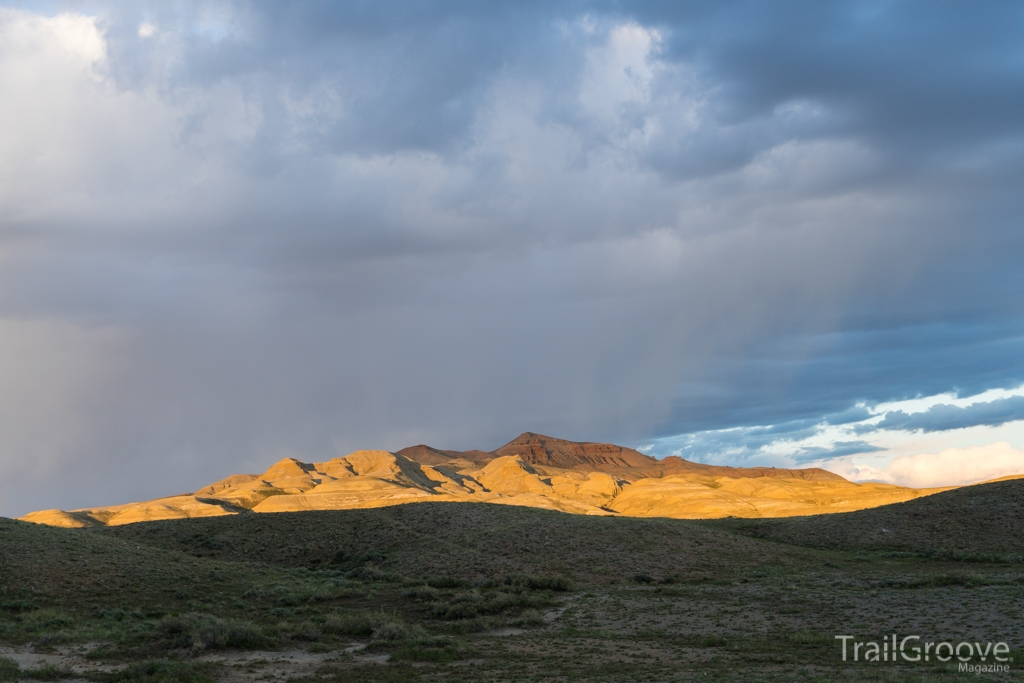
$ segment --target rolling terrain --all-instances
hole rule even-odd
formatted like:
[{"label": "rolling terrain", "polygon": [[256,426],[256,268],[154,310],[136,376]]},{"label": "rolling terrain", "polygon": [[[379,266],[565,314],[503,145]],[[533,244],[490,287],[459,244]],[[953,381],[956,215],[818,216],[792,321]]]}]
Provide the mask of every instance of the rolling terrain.
[{"label": "rolling terrain", "polygon": [[324,462],[306,463],[293,458],[282,459],[260,474],[236,474],[194,492],[155,500],[77,510],[43,510],[24,515],[24,521],[67,527],[116,526],[144,521],[225,516],[249,513],[358,509],[428,502],[474,502],[533,507],[586,515],[677,518],[778,517],[858,510],[921,497],[944,489],[915,489],[876,483],[853,483],[822,469],[735,468],[694,463],[675,456],[659,460],[634,450],[610,444],[567,441],[527,432],[494,451],[445,451],[421,445],[396,451],[360,451]]},{"label": "rolling terrain", "polygon": [[[195,683],[265,680],[318,681],[837,681],[945,681],[957,676],[956,662],[843,663],[834,635],[842,633],[873,640],[889,633],[918,634],[924,639],[1006,641],[1019,662],[1024,641],[1024,563],[1018,552],[1024,535],[1024,479],[946,491],[920,500],[846,514],[775,520],[682,520],[573,515],[529,507],[441,502],[359,509],[234,515],[85,528],[57,528],[0,518],[0,680],[72,680]],[[901,542],[875,541],[879,523],[900,533]],[[975,680],[1022,680],[1014,670],[971,677]],[[976,539],[935,524],[953,515],[958,529],[975,530]]]},{"label": "rolling terrain", "polygon": [[1008,479],[968,486],[915,500],[872,509],[834,515],[731,523],[732,527],[758,537],[806,547],[858,549],[965,557],[1008,556],[1024,557],[1024,477]]},{"label": "rolling terrain", "polygon": [[642,571],[658,577],[673,576],[699,580],[720,575],[726,565],[739,572],[767,564],[782,566],[801,562],[809,551],[757,540],[725,530],[664,519],[639,519],[581,516],[515,506],[494,506],[459,503],[427,503],[372,509],[233,516],[187,520],[189,536],[182,536],[182,521],[170,520],[103,528],[91,533],[204,558],[229,561],[242,556],[272,566],[309,568],[354,567],[369,560],[388,571],[435,576],[457,575],[469,579],[494,579],[510,574],[562,575],[589,582],[621,580]]}]

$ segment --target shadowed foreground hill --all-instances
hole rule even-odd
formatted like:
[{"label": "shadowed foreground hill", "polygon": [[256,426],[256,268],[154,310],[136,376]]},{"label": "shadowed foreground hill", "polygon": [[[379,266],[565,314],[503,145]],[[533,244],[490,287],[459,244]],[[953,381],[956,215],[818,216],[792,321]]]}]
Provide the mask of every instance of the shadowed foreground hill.
[{"label": "shadowed foreground hill", "polygon": [[[873,552],[843,546],[862,544],[871,524],[893,521],[918,545],[931,543],[940,520],[955,514],[959,530],[996,531],[1001,550],[1021,546],[1020,482],[1005,482],[933,496],[925,505],[901,505],[865,513],[760,523],[744,520],[700,521],[583,516],[515,506],[436,502],[368,509],[237,515],[149,522],[110,527],[59,529],[0,518],[0,680],[158,681],[162,683],[237,683],[252,680],[332,681],[340,683],[567,681],[613,683],[694,680],[779,683],[797,681],[944,681],[956,678],[958,662],[853,662],[842,659],[834,634],[921,633],[924,640],[1006,641],[1013,661],[1023,660],[1024,630],[1017,605],[1024,599],[1024,581],[1018,564],[956,555]],[[973,676],[972,681],[1023,680],[1015,671]],[[800,543],[833,544],[837,549],[804,548],[774,541],[788,539]]]},{"label": "shadowed foreground hill", "polygon": [[[152,599],[156,593],[157,601],[169,606],[181,603],[174,595],[211,589],[210,573],[222,568],[222,563],[199,558],[177,551],[130,542],[104,535],[85,533],[79,530],[55,528],[0,518],[0,620],[4,609],[24,601],[29,606],[72,604],[87,606],[133,606]],[[225,573],[216,584],[220,589],[243,588],[248,584],[237,578]]]},{"label": "shadowed foreground hill", "polygon": [[639,572],[662,576],[702,578],[769,564],[786,565],[806,554],[802,549],[788,548],[683,520],[589,517],[521,507],[456,503],[424,503],[371,509],[270,514],[162,521],[97,529],[87,533],[114,536],[125,541],[184,551],[198,556],[226,560],[245,559],[274,565],[297,567],[358,567],[368,561],[384,570],[430,576],[499,577],[509,574],[566,575],[578,580],[602,582],[626,579]]},{"label": "shadowed foreground hill", "polygon": [[[11,639],[4,621],[27,611],[56,619],[48,610],[96,616],[118,609],[141,617],[199,610],[230,614],[248,614],[246,604],[257,602],[271,609],[295,591],[315,602],[338,592],[339,575],[401,587],[411,580],[438,579],[444,581],[502,580],[509,576],[560,577],[582,585],[618,584],[640,574],[686,582],[727,580],[755,569],[796,567],[813,560],[815,551],[788,547],[681,520],[653,520],[580,516],[522,507],[450,503],[431,503],[371,509],[286,513],[162,521],[93,529],[57,528],[0,518],[0,644]],[[354,608],[405,607],[405,603],[356,598]]]},{"label": "shadowed foreground hill", "polygon": [[1010,479],[960,488],[911,501],[848,513],[770,520],[720,523],[753,536],[807,547],[899,551],[918,553],[968,553],[984,555],[1024,554],[1024,479]]}]

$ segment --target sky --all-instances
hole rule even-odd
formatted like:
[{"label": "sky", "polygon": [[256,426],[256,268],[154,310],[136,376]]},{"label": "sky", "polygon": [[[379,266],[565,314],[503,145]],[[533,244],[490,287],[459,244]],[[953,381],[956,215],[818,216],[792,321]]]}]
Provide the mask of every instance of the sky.
[{"label": "sky", "polygon": [[189,491],[234,472],[259,472],[283,456],[318,462],[361,448],[398,449],[421,442],[447,449],[494,449],[526,430],[577,440],[607,441],[707,463],[827,468],[849,478],[921,486],[963,484],[1024,471],[1024,7],[1020,3],[850,2],[192,2],[0,2],[0,515],[118,503]]}]

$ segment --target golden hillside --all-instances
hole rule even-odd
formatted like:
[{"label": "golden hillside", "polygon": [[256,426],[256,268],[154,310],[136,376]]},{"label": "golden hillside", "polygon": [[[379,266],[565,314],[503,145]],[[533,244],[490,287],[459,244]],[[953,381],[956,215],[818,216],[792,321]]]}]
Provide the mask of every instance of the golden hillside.
[{"label": "golden hillside", "polygon": [[324,462],[307,463],[291,458],[280,460],[260,475],[234,475],[190,494],[135,503],[70,511],[44,510],[27,514],[21,520],[63,527],[112,526],[154,520],[216,516],[255,512],[281,512],[367,508],[417,502],[481,502],[551,509],[580,514],[686,518],[777,517],[852,511],[913,499],[945,489],[914,489],[875,483],[856,484],[821,469],[734,468],[704,465],[675,457],[659,460],[627,448],[606,444],[571,442],[528,432],[495,451],[444,451],[421,445],[397,451],[364,450]]}]

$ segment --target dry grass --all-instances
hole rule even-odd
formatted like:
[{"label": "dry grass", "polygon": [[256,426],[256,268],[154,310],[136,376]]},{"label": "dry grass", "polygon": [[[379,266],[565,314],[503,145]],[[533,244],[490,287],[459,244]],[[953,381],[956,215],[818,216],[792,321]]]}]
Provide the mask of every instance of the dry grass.
[{"label": "dry grass", "polygon": [[198,557],[226,560],[242,558],[277,566],[317,568],[328,567],[354,568],[369,562],[386,571],[427,577],[498,578],[511,574],[564,575],[585,583],[605,583],[622,580],[642,571],[658,578],[670,576],[683,578],[718,577],[755,567],[800,564],[806,561],[807,551],[761,542],[696,522],[683,520],[593,517],[528,508],[499,505],[457,503],[422,503],[374,509],[243,515],[178,521],[162,521],[98,529],[88,533],[189,553]]},{"label": "dry grass", "polygon": [[709,523],[717,528],[730,529],[757,537],[805,547],[846,549],[881,550],[970,561],[1019,560],[1024,555],[1024,478],[961,488],[908,502],[842,514],[767,520],[727,520]]},{"label": "dry grass", "polygon": [[[1007,640],[1015,649],[1024,643],[1024,567],[1004,557],[1020,548],[1019,483],[1008,482],[981,488],[982,496],[965,497],[961,490],[891,508],[831,517],[757,523],[579,517],[533,509],[467,504],[424,504],[370,510],[269,514],[148,523],[101,530],[54,529],[0,519],[0,644],[14,654],[57,657],[67,648],[92,644],[89,656],[31,668],[0,657],[0,680],[66,677],[72,663],[80,679],[177,682],[278,680],[305,681],[794,681],[946,681],[958,676],[951,664],[843,664],[834,635],[842,633],[873,640],[894,632],[938,639]],[[986,543],[935,545],[942,515],[955,511],[958,528],[1002,526],[992,544],[1000,551],[983,562],[965,563],[965,553],[978,553]],[[881,521],[901,530],[902,545],[877,545],[871,528]],[[977,680],[1022,680],[1016,669],[1007,675],[973,677]],[[825,549],[782,543],[786,539]]]}]

